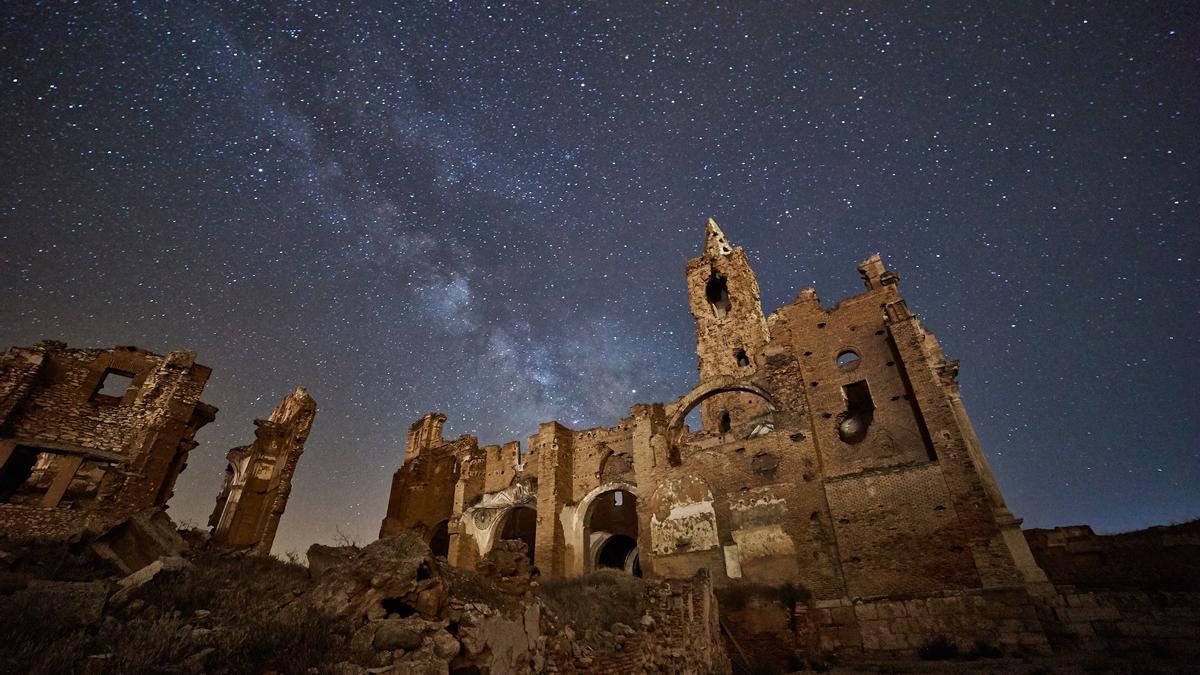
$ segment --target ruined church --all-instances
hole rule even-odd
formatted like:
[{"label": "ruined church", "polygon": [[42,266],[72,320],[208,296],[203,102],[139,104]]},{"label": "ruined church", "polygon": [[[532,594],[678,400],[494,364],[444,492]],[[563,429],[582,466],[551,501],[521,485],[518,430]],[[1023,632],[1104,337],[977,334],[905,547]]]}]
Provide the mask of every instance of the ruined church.
[{"label": "ruined church", "polygon": [[[404,463],[395,474],[381,538],[414,528],[453,565],[472,569],[502,540],[522,540],[543,576],[568,577],[608,568],[648,577],[680,578],[706,568],[717,586],[743,581],[803,584],[817,600],[995,588],[1043,589],[1048,585],[1013,514],[1008,510],[960,399],[956,378],[958,367],[908,307],[899,290],[899,276],[874,255],[857,267],[866,290],[827,309],[811,288],[768,316],[762,310],[758,283],[743,248],[732,245],[714,221],[708,221],[703,253],[686,264],[687,291],[696,325],[699,384],[673,402],[636,404],[616,426],[576,430],[555,422],[544,422],[524,447],[518,442],[480,447],[475,436],[443,439],[444,414],[428,413],[409,429]],[[691,429],[684,421],[699,407],[699,429]]]}]

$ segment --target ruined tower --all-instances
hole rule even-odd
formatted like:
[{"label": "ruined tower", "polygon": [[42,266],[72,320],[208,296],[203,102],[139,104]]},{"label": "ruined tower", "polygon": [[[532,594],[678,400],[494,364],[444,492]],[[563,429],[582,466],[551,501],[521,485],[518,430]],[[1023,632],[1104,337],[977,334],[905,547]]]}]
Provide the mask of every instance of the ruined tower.
[{"label": "ruined tower", "polygon": [[[755,373],[761,364],[755,360],[768,340],[767,324],[762,311],[759,287],[744,249],[731,245],[713,218],[707,221],[703,255],[688,261],[686,271],[691,311],[696,323],[698,367],[701,382],[720,377],[744,378]],[[764,412],[761,399],[736,393],[716,395],[700,404],[703,431],[728,431],[734,426]]]},{"label": "ruined tower", "polygon": [[298,387],[287,395],[267,420],[255,420],[255,442],[229,450],[225,481],[210,521],[213,543],[222,548],[265,554],[269,553],[290,493],[293,476],[316,414],[316,403],[304,388]]}]

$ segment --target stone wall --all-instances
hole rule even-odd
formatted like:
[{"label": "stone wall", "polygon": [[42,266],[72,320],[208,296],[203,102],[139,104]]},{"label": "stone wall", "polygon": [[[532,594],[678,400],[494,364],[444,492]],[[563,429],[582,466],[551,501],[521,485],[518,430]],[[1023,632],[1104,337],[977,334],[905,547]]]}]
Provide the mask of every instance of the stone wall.
[{"label": "stone wall", "polygon": [[1038,563],[1055,584],[1074,586],[1081,589],[1097,589],[1200,592],[1200,519],[1189,522],[1112,535],[1097,535],[1086,525],[1024,531]]},{"label": "stone wall", "polygon": [[744,651],[758,654],[756,662],[781,667],[800,663],[828,661],[851,662],[862,659],[910,659],[935,646],[950,645],[962,655],[1059,655],[1080,654],[1125,655],[1141,653],[1179,659],[1193,658],[1200,650],[1200,593],[1093,592],[1081,593],[1067,589],[1034,595],[1022,588],[949,591],[883,598],[820,600],[798,604],[791,619],[780,604],[769,599],[754,600],[747,608],[726,610],[727,620]]},{"label": "stone wall", "polygon": [[64,343],[48,341],[31,348],[14,348],[0,356],[0,531],[11,538],[64,538],[85,528],[103,530],[141,509],[165,505],[193,447],[195,432],[214,418],[217,409],[198,401],[211,370],[195,362],[195,353],[176,351],[163,357],[132,346],[107,349],[68,349]]},{"label": "stone wall", "polygon": [[[710,578],[704,573],[690,579],[646,582],[641,593],[646,612],[636,626],[618,626],[607,649],[582,651],[568,641],[551,642],[547,654],[545,672],[576,673],[731,673],[731,667],[722,636],[717,605]],[[544,633],[555,636],[557,627],[551,624],[542,627]]]}]

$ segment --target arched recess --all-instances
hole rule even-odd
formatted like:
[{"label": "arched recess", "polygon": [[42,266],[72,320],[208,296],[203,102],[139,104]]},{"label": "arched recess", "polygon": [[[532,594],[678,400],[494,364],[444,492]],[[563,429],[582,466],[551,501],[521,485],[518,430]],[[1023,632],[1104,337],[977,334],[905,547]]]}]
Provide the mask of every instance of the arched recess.
[{"label": "arched recess", "polygon": [[685,419],[690,412],[704,401],[718,394],[730,392],[746,392],[764,399],[773,413],[778,408],[773,396],[759,385],[749,381],[730,378],[722,378],[707,382],[703,382],[679,400],[675,405],[675,411],[668,420],[666,437],[669,445],[668,452],[668,459],[671,464],[678,465],[679,461],[676,446],[682,434]]},{"label": "arched recess", "polygon": [[527,506],[516,506],[506,510],[496,528],[498,533],[493,542],[503,540],[520,540],[526,544],[528,557],[531,563],[535,563],[536,527],[537,513],[534,508]]},{"label": "arched recess", "polygon": [[432,528],[428,544],[432,555],[436,557],[447,557],[449,551],[450,539],[448,531],[448,520],[443,520]]},{"label": "arched recess", "polygon": [[610,484],[593,491],[583,513],[583,551],[585,564],[584,571],[588,572],[600,569],[616,569],[640,576],[641,572],[638,543],[637,495],[626,485],[614,485]]}]

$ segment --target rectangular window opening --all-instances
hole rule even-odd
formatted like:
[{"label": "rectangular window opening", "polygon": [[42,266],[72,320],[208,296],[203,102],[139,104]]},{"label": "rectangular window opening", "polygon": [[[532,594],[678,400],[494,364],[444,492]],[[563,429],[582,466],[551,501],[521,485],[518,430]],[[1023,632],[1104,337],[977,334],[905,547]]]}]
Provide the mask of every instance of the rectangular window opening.
[{"label": "rectangular window opening", "polygon": [[851,413],[872,411],[874,408],[873,402],[866,380],[861,380],[843,386],[842,390],[846,403],[846,410]]},{"label": "rectangular window opening", "polygon": [[110,368],[106,370],[104,375],[94,395],[95,398],[103,397],[110,399],[122,399],[133,383],[134,374]]}]

